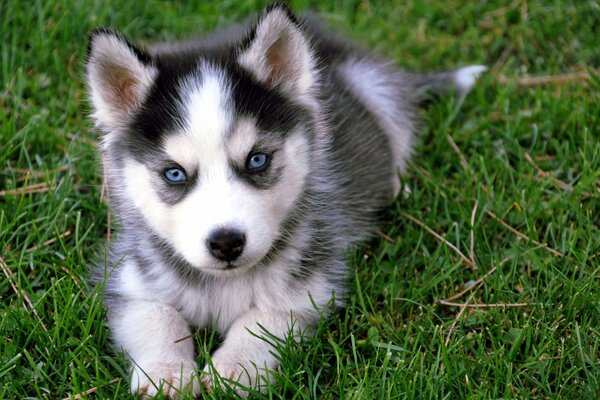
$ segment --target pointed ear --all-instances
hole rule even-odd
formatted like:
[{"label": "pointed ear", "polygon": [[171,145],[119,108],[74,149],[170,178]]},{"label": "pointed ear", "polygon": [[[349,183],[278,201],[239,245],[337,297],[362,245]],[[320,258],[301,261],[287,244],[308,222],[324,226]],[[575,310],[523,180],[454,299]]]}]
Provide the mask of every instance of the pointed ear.
[{"label": "pointed ear", "polygon": [[276,2],[264,11],[254,29],[250,34],[238,57],[239,64],[253,74],[255,78],[269,85],[278,87],[292,94],[299,95],[307,94],[316,80],[315,65],[315,59],[301,25],[286,5]]},{"label": "pointed ear", "polygon": [[105,133],[110,133],[124,125],[133,112],[141,105],[154,81],[158,70],[153,66],[151,58],[143,51],[130,44],[118,33],[103,28],[90,33],[86,66],[86,76],[89,93],[93,108],[93,117],[98,127]]}]

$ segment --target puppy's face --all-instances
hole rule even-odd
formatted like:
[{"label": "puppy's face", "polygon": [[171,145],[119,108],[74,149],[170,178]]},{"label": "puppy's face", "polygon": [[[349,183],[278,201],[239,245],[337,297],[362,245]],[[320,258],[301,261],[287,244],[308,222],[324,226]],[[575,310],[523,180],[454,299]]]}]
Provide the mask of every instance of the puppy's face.
[{"label": "puppy's face", "polygon": [[[142,214],[153,229],[193,266],[213,271],[251,266],[266,256],[273,243],[281,234],[280,228],[302,189],[310,162],[306,129],[300,120],[296,119],[293,107],[282,112],[289,120],[259,124],[260,115],[239,113],[240,104],[235,104],[230,83],[223,72],[205,66],[183,81],[178,95],[176,123],[170,123],[170,131],[157,133],[159,137],[155,151],[141,153],[134,157],[127,156],[123,169],[126,197]],[[134,155],[141,148],[134,137],[128,148]],[[152,112],[144,112],[137,119],[153,120]],[[264,92],[264,101],[275,101]]]},{"label": "puppy's face", "polygon": [[116,33],[99,31],[91,38],[87,72],[96,123],[105,134],[103,143],[112,195],[116,197],[122,212],[142,218],[153,232],[147,232],[169,244],[176,254],[194,267],[215,274],[239,273],[263,259],[286,232],[282,229],[302,191],[310,166],[311,121],[309,107],[313,74],[311,54],[298,26],[279,9],[264,16],[254,29],[253,40],[232,51],[238,58],[198,57],[191,62],[189,57],[154,58],[134,47]]}]

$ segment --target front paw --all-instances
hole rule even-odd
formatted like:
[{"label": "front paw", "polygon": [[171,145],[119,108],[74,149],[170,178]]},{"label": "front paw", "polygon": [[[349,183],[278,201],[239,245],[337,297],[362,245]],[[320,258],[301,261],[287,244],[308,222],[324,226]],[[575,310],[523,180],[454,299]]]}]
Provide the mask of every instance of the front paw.
[{"label": "front paw", "polygon": [[200,388],[196,373],[196,367],[195,363],[180,362],[153,362],[136,365],[132,374],[131,389],[132,393],[136,393],[143,397],[153,397],[159,393],[168,398],[176,399],[180,396],[185,397],[190,395],[195,396],[200,394]]},{"label": "front paw", "polygon": [[242,396],[248,395],[248,388],[260,389],[260,386],[271,380],[270,376],[275,365],[258,365],[248,360],[243,358],[241,354],[221,352],[217,351],[212,357],[212,364],[207,364],[202,373],[202,383],[208,392],[215,387],[223,385],[224,386],[234,388],[237,393]]}]

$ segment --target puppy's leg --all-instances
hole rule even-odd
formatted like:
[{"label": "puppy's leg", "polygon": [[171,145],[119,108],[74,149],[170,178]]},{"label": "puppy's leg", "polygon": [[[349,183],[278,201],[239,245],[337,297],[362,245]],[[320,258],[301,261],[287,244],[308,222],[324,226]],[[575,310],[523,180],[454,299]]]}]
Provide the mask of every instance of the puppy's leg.
[{"label": "puppy's leg", "polygon": [[199,394],[199,385],[195,377],[196,367],[194,356],[193,342],[191,339],[179,340],[190,335],[189,326],[179,313],[171,307],[157,302],[133,300],[123,302],[123,307],[112,311],[109,322],[116,343],[126,351],[133,364],[131,387],[132,392],[148,396],[154,396],[160,389],[164,395],[170,397],[177,397],[179,392]]},{"label": "puppy's leg", "polygon": [[[253,308],[235,320],[226,335],[224,343],[211,357],[214,369],[222,377],[236,381],[245,386],[254,387],[261,383],[259,378],[264,377],[266,369],[272,370],[277,367],[278,361],[273,354],[275,350],[269,342],[273,341],[271,335],[281,339],[289,335],[292,322],[292,316],[290,312],[272,311],[266,311]],[[202,382],[208,387],[216,384],[216,378],[212,377],[213,369],[208,364],[204,369],[205,376]],[[294,334],[303,330],[307,324],[296,317],[293,321]],[[243,391],[237,391],[243,395]]]}]

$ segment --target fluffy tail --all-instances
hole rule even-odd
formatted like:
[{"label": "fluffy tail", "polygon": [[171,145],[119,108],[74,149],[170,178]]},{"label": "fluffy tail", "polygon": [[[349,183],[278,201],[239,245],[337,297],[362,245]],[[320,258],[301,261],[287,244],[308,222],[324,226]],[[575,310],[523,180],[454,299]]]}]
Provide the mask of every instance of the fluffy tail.
[{"label": "fluffy tail", "polygon": [[442,72],[422,74],[417,76],[415,84],[418,91],[425,100],[430,96],[436,96],[446,94],[453,91],[459,95],[464,95],[470,91],[474,86],[478,77],[487,70],[487,67],[482,65],[473,65],[454,70]]}]

